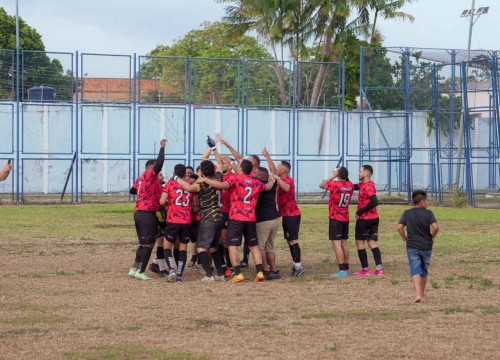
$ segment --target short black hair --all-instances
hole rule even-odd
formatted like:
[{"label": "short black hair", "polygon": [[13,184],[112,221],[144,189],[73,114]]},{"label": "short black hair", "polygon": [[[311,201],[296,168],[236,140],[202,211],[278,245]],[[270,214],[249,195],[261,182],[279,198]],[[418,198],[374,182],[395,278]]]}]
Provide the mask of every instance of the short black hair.
[{"label": "short black hair", "polygon": [[215,173],[215,167],[212,161],[208,160],[203,160],[200,165],[200,168],[203,175],[207,177],[213,176]]},{"label": "short black hair", "polygon": [[145,165],[145,169],[148,169],[152,167],[156,164],[156,160],[148,160]]},{"label": "short black hair", "polygon": [[189,178],[192,179],[196,181],[199,177],[197,174],[193,173],[194,174],[191,174]]},{"label": "short black hair", "polygon": [[373,174],[373,170],[372,166],[368,165],[364,165],[361,167],[365,170],[369,171],[371,175]]},{"label": "short black hair", "polygon": [[193,171],[194,173],[194,168],[193,167],[188,165],[187,167],[186,165],[186,170],[189,169]]},{"label": "short black hair", "polygon": [[176,164],[174,168],[174,174],[179,177],[182,178],[185,176],[186,172],[186,166],[182,164]]},{"label": "short black hair", "polygon": [[426,199],[427,199],[427,192],[422,190],[417,190],[412,193],[412,200],[414,205],[417,205],[422,201]]},{"label": "short black hair", "polygon": [[253,168],[253,164],[249,160],[245,159],[240,163],[240,166],[242,170],[245,175],[249,175],[251,172]]},{"label": "short black hair", "polygon": [[284,160],[282,160],[281,163],[287,170],[289,173],[291,170],[291,165],[288,161]]},{"label": "short black hair", "polygon": [[264,174],[269,175],[269,172],[267,168],[259,166],[257,169],[258,170],[261,172],[266,173]]},{"label": "short black hair", "polygon": [[338,169],[338,177],[343,180],[348,180],[348,169],[345,167],[343,166]]},{"label": "short black hair", "polygon": [[201,166],[197,166],[196,171],[196,173],[201,170]]},{"label": "short black hair", "polygon": [[258,165],[259,167],[261,162],[259,156],[255,155],[249,155],[249,157],[250,157],[257,163],[257,167]]}]

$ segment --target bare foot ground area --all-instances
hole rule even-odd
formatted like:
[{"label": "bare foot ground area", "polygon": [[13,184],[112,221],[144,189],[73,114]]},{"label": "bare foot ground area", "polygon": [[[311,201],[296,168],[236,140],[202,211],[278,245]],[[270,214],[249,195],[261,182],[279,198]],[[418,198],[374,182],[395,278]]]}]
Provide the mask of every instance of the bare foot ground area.
[{"label": "bare foot ground area", "polygon": [[[202,276],[196,271],[186,269],[183,284],[167,284],[164,279],[152,274],[153,281],[142,281],[127,277],[137,245],[133,217],[133,204],[67,206],[0,206],[0,359],[366,359],[373,358],[396,359],[500,359],[500,210],[432,208],[441,228],[433,253],[426,299],[421,304],[412,304],[414,294],[403,244],[395,229],[404,206],[379,206],[381,221],[379,236],[386,276],[330,278],[337,267],[328,234],[328,213],[326,205],[304,205],[300,237],[305,274],[297,279],[288,276],[292,263],[288,248],[280,231],[276,240],[278,265],[283,279],[257,283],[252,281],[255,271],[252,265],[244,271],[247,280],[237,284],[222,282],[207,284],[199,282]],[[354,221],[350,221],[351,270],[357,271],[359,262],[353,239]],[[368,251],[370,266],[374,267],[372,254]]]}]

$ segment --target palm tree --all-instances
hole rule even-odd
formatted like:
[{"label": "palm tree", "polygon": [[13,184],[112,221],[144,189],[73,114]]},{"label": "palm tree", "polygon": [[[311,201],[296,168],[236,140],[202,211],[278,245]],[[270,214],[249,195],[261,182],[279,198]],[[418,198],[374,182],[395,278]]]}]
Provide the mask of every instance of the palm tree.
[{"label": "palm tree", "polygon": [[370,40],[370,44],[373,44],[374,40],[380,39],[380,35],[377,31],[377,23],[379,16],[386,20],[389,19],[393,19],[408,20],[411,22],[413,22],[415,18],[411,15],[407,13],[399,11],[404,5],[409,4],[418,0],[394,0],[390,1],[384,0],[367,0],[366,5],[370,10],[374,12],[374,17],[373,22],[371,25]]}]

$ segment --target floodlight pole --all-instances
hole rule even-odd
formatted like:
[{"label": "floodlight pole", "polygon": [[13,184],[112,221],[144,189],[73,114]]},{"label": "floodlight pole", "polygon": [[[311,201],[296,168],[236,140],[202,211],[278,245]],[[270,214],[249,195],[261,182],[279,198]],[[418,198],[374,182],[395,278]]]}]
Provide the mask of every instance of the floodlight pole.
[{"label": "floodlight pole", "polygon": [[[455,177],[455,185],[456,189],[459,189],[460,183],[460,175],[463,146],[464,128],[464,120],[467,115],[462,110],[463,116],[460,122],[459,132],[458,147],[457,151],[458,157],[456,172]],[[475,0],[472,0],[472,4],[470,10],[468,44],[467,50],[465,74],[466,78],[464,83],[467,84],[468,70],[470,58],[471,41],[472,33],[474,22],[475,4]],[[462,104],[462,109],[464,108],[464,104]],[[464,90],[467,91],[467,89]]]}]

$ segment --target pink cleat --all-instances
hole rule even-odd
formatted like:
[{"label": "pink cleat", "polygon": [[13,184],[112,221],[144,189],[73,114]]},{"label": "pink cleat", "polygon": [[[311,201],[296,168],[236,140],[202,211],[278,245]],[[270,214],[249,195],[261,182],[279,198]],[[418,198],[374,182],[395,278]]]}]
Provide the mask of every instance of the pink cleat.
[{"label": "pink cleat", "polygon": [[354,273],[354,275],[359,276],[368,276],[372,275],[371,271],[368,269],[363,269],[363,268],[358,271],[359,272]]},{"label": "pink cleat", "polygon": [[374,274],[376,276],[382,276],[384,275],[384,271],[383,269],[379,269],[375,271]]}]

